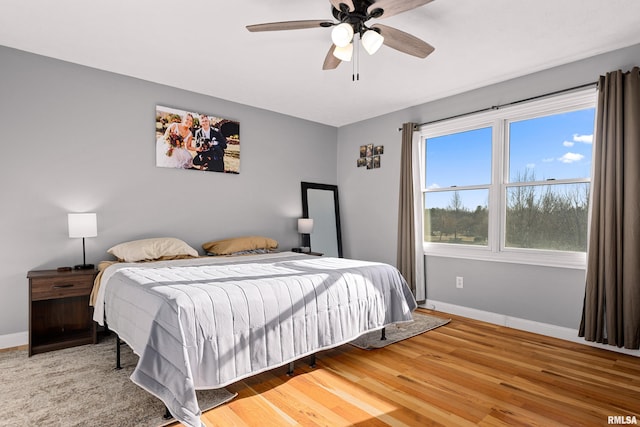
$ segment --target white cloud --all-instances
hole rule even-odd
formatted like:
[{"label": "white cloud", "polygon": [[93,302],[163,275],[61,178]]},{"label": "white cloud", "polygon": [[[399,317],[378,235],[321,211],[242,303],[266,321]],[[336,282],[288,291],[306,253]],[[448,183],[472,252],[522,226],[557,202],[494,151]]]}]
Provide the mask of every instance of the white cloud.
[{"label": "white cloud", "polygon": [[563,146],[567,147],[571,147],[575,145],[575,142],[569,141],[564,141],[563,144]]},{"label": "white cloud", "polygon": [[436,189],[441,188],[439,184],[435,183],[431,184],[431,185],[426,188],[428,189]]},{"label": "white cloud", "polygon": [[573,141],[575,142],[579,142],[588,144],[592,144],[593,140],[593,134],[589,135],[584,135],[574,134],[573,137]]},{"label": "white cloud", "polygon": [[563,163],[571,163],[579,161],[583,159],[585,157],[581,154],[568,152],[568,153],[557,159]]},{"label": "white cloud", "polygon": [[541,162],[548,163],[553,162],[554,160],[554,158],[545,158],[541,160],[543,161]]},{"label": "white cloud", "polygon": [[530,163],[526,165],[526,166],[527,169],[531,169],[535,168],[536,164],[535,166],[535,163]]}]

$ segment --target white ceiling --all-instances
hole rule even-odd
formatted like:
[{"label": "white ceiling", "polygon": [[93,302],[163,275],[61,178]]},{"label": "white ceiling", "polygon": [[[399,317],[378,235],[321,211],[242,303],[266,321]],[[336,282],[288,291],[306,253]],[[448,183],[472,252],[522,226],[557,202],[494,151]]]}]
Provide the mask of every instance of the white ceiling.
[{"label": "white ceiling", "polygon": [[384,46],[372,57],[361,50],[360,81],[352,83],[352,64],[343,62],[336,70],[322,71],[322,63],[330,45],[330,29],[323,28],[274,32],[248,33],[246,25],[267,22],[310,19],[332,19],[329,0],[0,0],[0,44],[14,48],[262,108],[329,125],[340,126],[616,49],[640,43],[640,0],[438,0],[414,10],[379,21],[412,34],[432,44],[437,50],[425,59],[415,58]]}]

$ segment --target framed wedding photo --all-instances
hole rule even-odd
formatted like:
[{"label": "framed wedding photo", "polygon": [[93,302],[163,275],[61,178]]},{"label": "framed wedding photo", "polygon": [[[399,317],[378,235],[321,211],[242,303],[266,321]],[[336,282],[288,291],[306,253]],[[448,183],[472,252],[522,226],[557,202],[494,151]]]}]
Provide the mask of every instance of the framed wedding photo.
[{"label": "framed wedding photo", "polygon": [[156,110],[156,138],[155,142],[157,167],[198,170],[238,174],[240,169],[240,126],[239,122],[203,112],[193,112],[157,105]]}]

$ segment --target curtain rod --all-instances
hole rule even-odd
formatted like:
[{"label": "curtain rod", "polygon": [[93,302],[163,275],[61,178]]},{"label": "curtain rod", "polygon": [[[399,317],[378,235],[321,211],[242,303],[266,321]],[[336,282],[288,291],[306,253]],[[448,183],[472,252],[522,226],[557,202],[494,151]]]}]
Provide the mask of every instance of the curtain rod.
[{"label": "curtain rod", "polygon": [[[577,90],[592,86],[597,86],[598,82],[597,81],[569,88],[547,93],[540,95],[503,104],[480,109],[444,118],[416,124],[416,128],[419,127],[444,121],[488,111],[495,110],[505,107],[516,105],[525,102],[532,101],[538,99],[563,93]],[[401,131],[402,127],[397,130]]]}]

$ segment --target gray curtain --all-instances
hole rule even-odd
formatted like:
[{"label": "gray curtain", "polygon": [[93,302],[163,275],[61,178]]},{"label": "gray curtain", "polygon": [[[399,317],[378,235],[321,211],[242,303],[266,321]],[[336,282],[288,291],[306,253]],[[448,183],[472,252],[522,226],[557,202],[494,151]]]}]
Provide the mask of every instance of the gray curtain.
[{"label": "gray curtain", "polygon": [[579,335],[588,340],[633,349],[640,349],[640,69],[635,67],[629,72],[616,71],[600,77],[596,124],[591,220],[584,305]]},{"label": "gray curtain", "polygon": [[416,266],[414,206],[412,159],[412,145],[413,131],[415,127],[415,123],[404,123],[402,129],[402,135],[399,196],[398,227],[397,260],[397,267],[408,283],[414,295],[416,295]]}]

